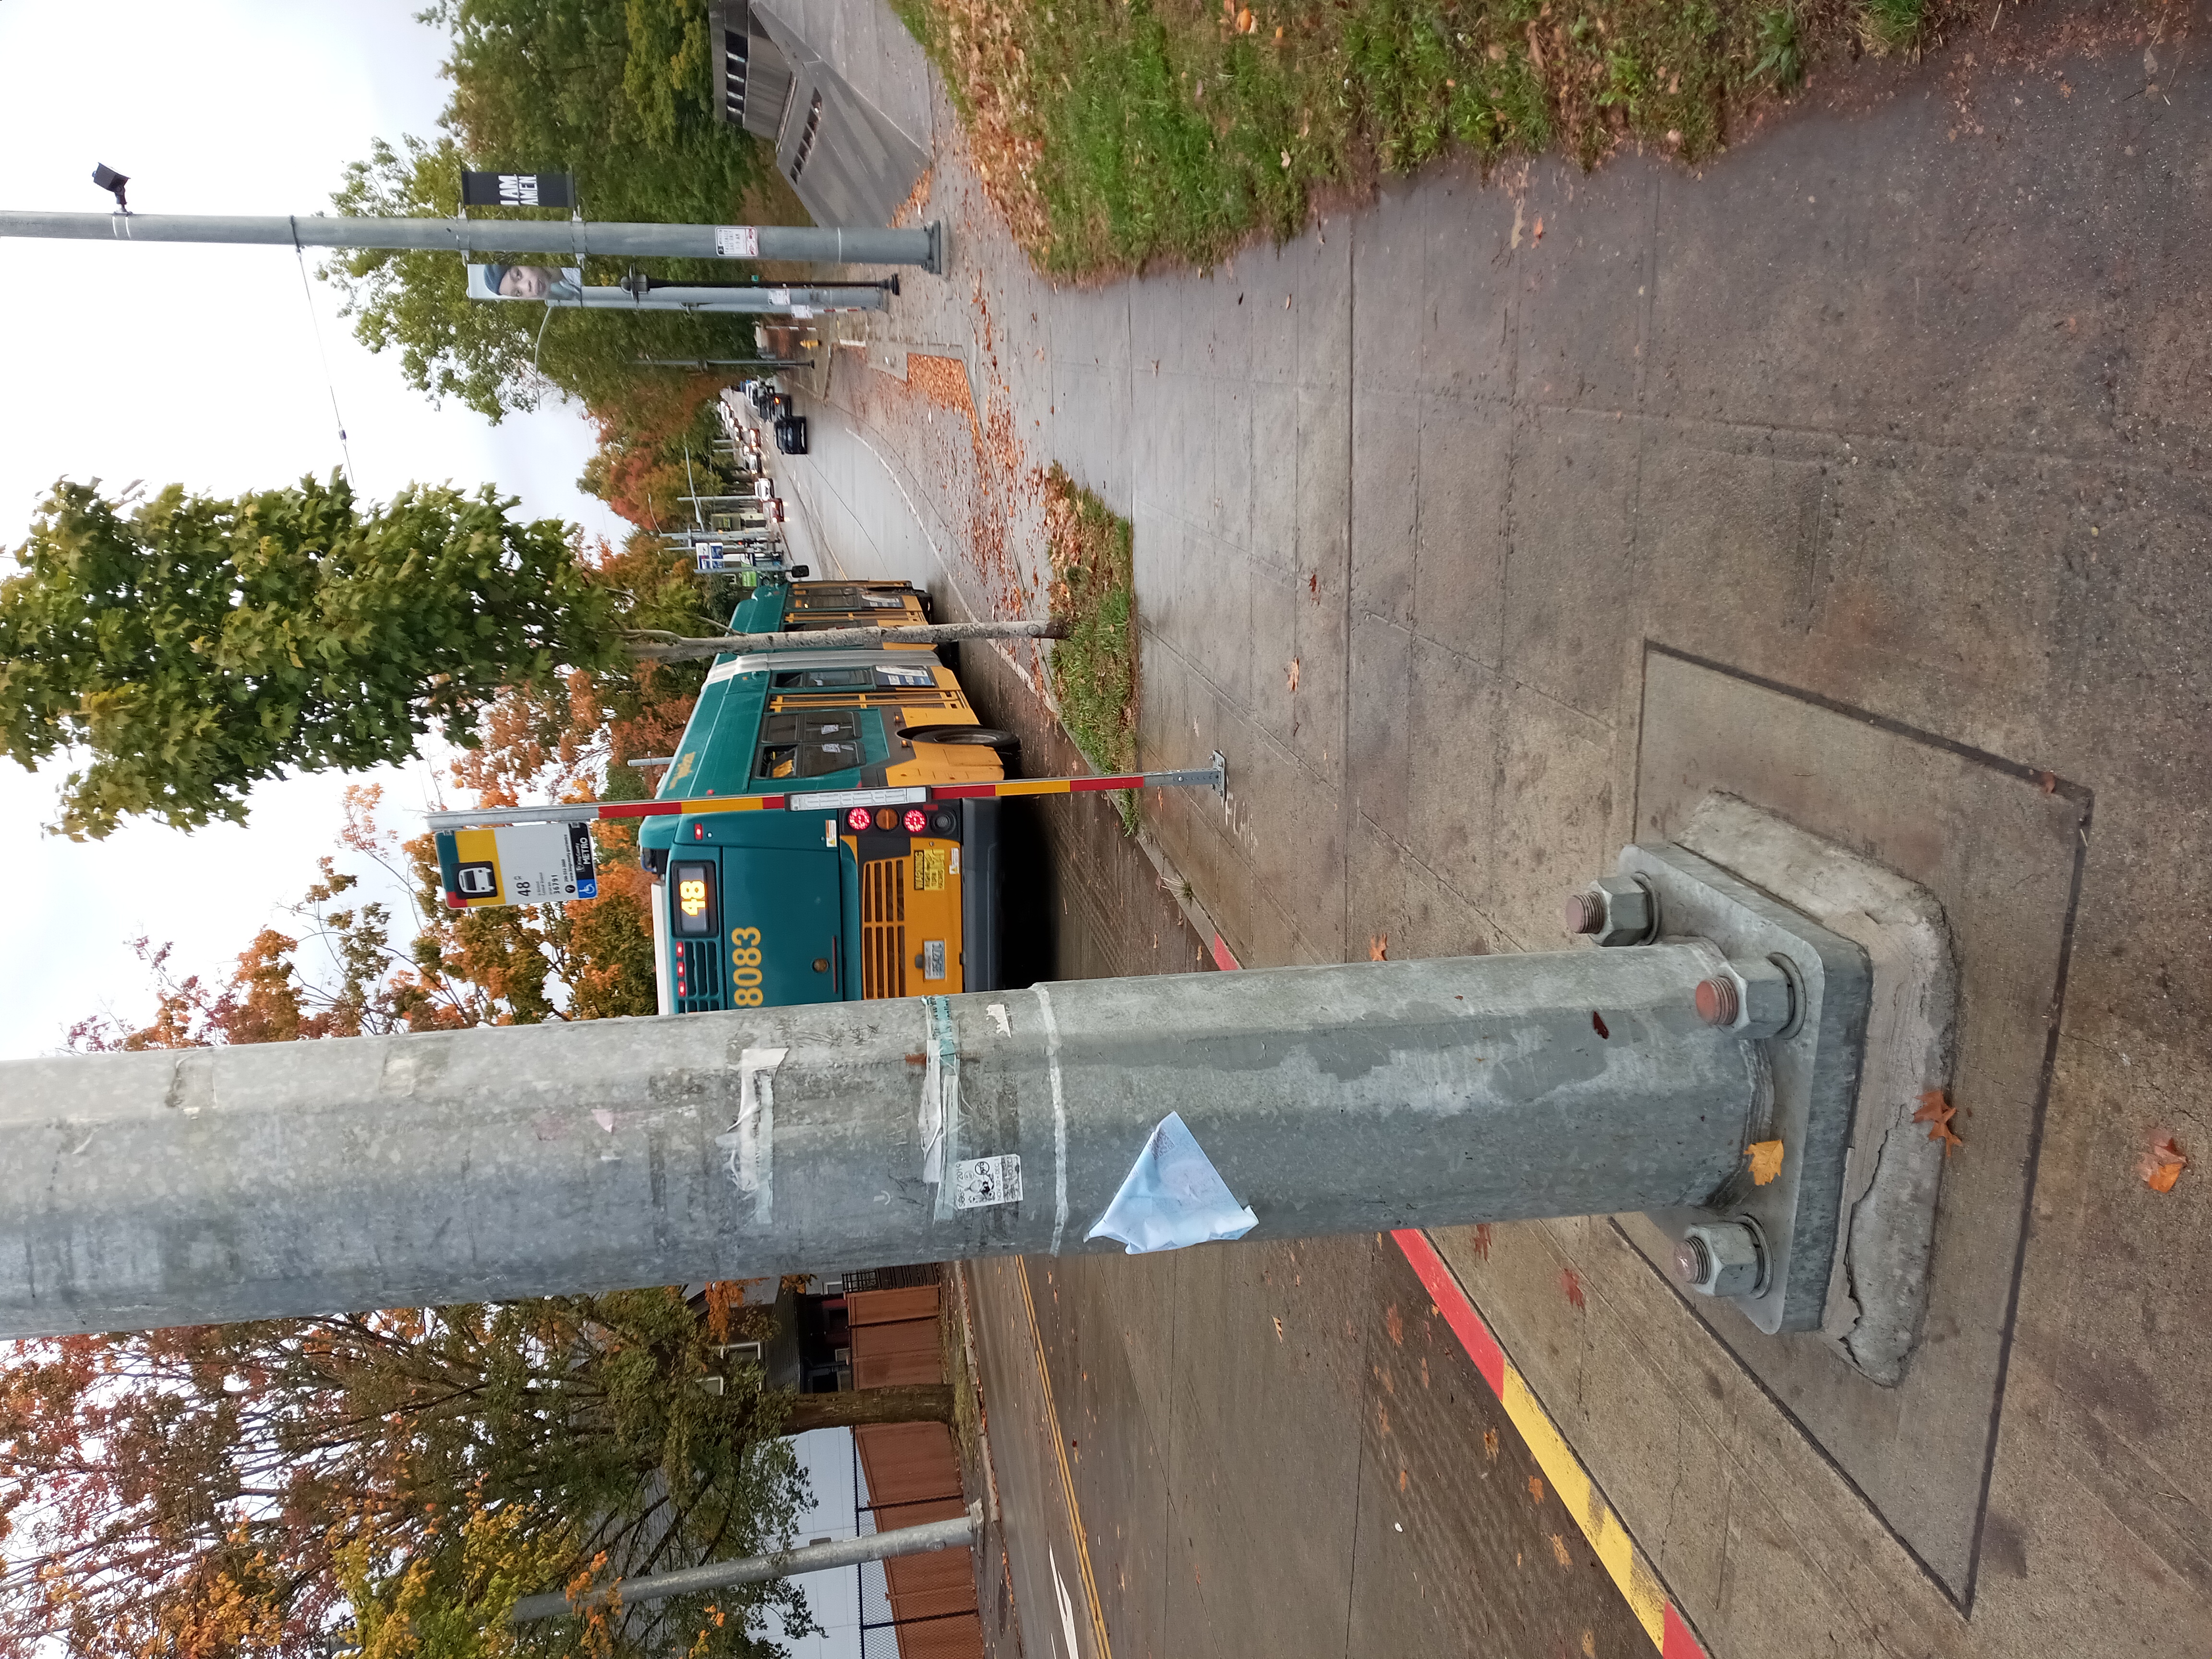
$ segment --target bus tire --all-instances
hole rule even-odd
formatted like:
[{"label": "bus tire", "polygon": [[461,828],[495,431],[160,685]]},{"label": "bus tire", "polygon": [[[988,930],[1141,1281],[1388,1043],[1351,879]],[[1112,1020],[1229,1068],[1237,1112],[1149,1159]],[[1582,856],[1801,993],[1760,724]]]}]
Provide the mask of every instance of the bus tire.
[{"label": "bus tire", "polygon": [[1018,735],[1000,730],[977,726],[945,726],[909,728],[903,733],[908,744],[930,743],[964,746],[989,746],[998,753],[1003,764],[1010,770],[1019,757],[1021,743]]}]

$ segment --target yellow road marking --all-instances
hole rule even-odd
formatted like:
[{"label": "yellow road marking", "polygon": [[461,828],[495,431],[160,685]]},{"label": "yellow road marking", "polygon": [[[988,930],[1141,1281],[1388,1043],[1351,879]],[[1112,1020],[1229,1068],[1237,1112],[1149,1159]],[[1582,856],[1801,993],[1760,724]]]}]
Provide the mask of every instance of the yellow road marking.
[{"label": "yellow road marking", "polygon": [[1060,1472],[1071,1527],[1074,1535],[1079,1574],[1097,1646],[1099,1659],[1111,1659],[1111,1650],[1088,1549],[1087,1539],[1078,1504],[1066,1450],[1066,1442],[1058,1418],[1042,1336],[1024,1260],[1017,1259],[1015,1265],[1033,1342],[1046,1414]]},{"label": "yellow road marking", "polygon": [[1515,1367],[1506,1364],[1502,1405],[1562,1504],[1577,1520],[1592,1548],[1656,1646],[1663,1645],[1667,1595],[1615,1513],[1597,1491],[1583,1466]]}]

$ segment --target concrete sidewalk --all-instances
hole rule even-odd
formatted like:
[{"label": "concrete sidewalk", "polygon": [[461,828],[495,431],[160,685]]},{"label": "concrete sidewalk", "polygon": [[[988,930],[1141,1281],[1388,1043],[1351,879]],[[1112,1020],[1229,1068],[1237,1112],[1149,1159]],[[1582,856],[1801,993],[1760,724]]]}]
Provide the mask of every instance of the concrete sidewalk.
[{"label": "concrete sidewalk", "polygon": [[[2012,67],[2023,47],[2002,28],[1866,112],[1791,119],[1696,175],[1629,158],[1591,176],[1540,166],[1487,185],[1447,168],[1215,272],[1058,292],[1021,264],[980,196],[940,97],[933,202],[956,228],[957,267],[942,283],[914,279],[870,350],[840,349],[825,392],[871,453],[823,458],[853,544],[923,544],[969,606],[1009,614],[1040,607],[1035,471],[1057,459],[1133,520],[1145,649],[1141,758],[1155,767],[1231,756],[1233,803],[1161,796],[1148,821],[1237,954],[1258,963],[1552,946],[1559,900],[1636,836],[1668,836],[1705,787],[1726,787],[1869,853],[1936,890],[1951,916],[1967,994],[1953,1093],[1967,1145],[1947,1169],[1930,1316],[1905,1386],[1877,1390],[1809,1339],[1762,1340],[1674,1293],[1632,1221],[1534,1223],[1437,1243],[1716,1654],[2193,1652],[2212,1644],[2212,1413],[2197,1382],[2212,1358],[2206,1016],[2212,994],[2212,784],[2207,784],[2212,457],[2212,92],[2189,40]],[[906,350],[958,356],[975,394],[974,421],[896,373]],[[2166,1131],[2198,1162],[2162,1197],[2138,1180],[2141,1153]],[[1118,1341],[1133,1377],[1165,1376],[1152,1334],[1115,1334],[1103,1299],[1086,1341]],[[1279,1541],[1342,1516],[1234,1504],[1234,1522]],[[1105,1260],[1083,1276],[1150,1271]]]}]

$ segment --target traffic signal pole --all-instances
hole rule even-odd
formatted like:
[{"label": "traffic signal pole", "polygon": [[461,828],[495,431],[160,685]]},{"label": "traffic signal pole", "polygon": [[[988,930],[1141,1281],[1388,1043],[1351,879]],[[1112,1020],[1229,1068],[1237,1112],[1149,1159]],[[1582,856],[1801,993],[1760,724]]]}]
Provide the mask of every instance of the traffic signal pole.
[{"label": "traffic signal pole", "polygon": [[540,253],[580,261],[585,255],[781,260],[840,264],[916,265],[934,275],[943,270],[944,231],[939,222],[915,228],[653,224],[548,219],[344,218],[319,216],[198,216],[0,211],[0,237],[442,251],[467,254]]},{"label": "traffic signal pole", "polygon": [[1174,1112],[1263,1239],[1724,1203],[1773,1104],[1764,1048],[1784,1012],[1759,967],[1731,1025],[1700,1018],[1698,989],[1730,972],[1713,944],[1672,939],[1638,947],[1066,983],[1012,991],[247,1047],[34,1059],[0,1066],[0,1337],[145,1328],[1029,1253],[1120,1249],[1086,1238]]}]

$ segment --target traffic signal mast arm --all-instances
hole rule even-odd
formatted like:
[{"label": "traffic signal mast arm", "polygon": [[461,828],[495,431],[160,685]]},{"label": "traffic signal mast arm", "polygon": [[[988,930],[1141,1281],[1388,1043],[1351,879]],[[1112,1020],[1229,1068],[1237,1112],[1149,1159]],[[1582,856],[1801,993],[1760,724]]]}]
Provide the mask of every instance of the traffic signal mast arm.
[{"label": "traffic signal mast arm", "polygon": [[453,252],[461,254],[539,253],[579,259],[586,256],[777,259],[832,264],[914,264],[933,272],[942,269],[943,229],[938,222],[915,228],[691,225],[587,222],[575,219],[347,218],[318,216],[200,216],[0,211],[0,236],[70,240],[97,240]]}]

